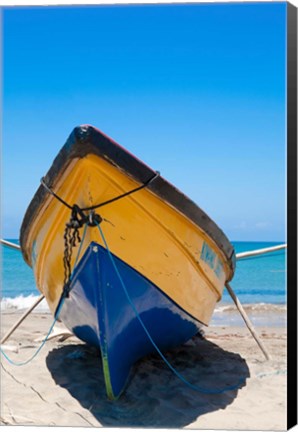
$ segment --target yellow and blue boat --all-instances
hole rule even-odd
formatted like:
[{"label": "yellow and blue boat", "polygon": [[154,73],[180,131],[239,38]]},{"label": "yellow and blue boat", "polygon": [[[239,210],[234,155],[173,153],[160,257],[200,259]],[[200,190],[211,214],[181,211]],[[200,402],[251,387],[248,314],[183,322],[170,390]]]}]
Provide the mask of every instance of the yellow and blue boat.
[{"label": "yellow and blue boat", "polygon": [[225,283],[233,277],[235,266],[235,255],[233,247],[218,226],[193,202],[157,173],[97,129],[86,125],[75,128],[53,163],[29,205],[21,227],[20,242],[24,259],[33,269],[37,286],[44,295],[53,314],[59,317],[78,338],[100,348],[107,394],[110,399],[118,398],[128,381],[135,362],[158,348],[161,352],[184,343],[197,333],[202,325],[208,325],[216,304],[221,298]]}]

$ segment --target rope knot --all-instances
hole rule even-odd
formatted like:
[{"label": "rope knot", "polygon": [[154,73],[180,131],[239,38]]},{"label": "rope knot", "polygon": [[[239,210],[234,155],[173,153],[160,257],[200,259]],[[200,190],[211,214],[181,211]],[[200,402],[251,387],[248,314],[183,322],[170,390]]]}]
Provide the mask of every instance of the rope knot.
[{"label": "rope knot", "polygon": [[88,216],[86,216],[81,208],[76,204],[74,204],[72,208],[72,210],[71,217],[69,222],[70,226],[74,228],[74,229],[79,228],[81,228],[88,220]]},{"label": "rope knot", "polygon": [[89,214],[88,219],[88,223],[87,221],[88,226],[93,227],[99,225],[103,220],[101,216],[93,211],[92,210]]},{"label": "rope knot", "polygon": [[74,204],[71,209],[72,209],[70,219],[65,225],[64,240],[64,258],[63,256],[64,272],[63,297],[68,297],[70,290],[70,285],[72,272],[71,265],[72,254],[73,248],[77,246],[77,244],[81,243],[81,239],[79,229],[83,227],[85,224],[91,227],[99,225],[103,220],[100,215],[99,215],[92,210],[88,215],[85,214],[83,209],[82,209],[76,204]]}]

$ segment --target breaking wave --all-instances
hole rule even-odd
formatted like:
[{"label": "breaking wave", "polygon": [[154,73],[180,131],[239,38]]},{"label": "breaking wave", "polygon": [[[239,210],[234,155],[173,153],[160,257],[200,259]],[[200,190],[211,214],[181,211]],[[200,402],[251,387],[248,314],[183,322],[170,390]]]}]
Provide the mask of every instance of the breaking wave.
[{"label": "breaking wave", "polygon": [[[31,295],[25,296],[21,295],[17,297],[13,298],[6,297],[1,299],[1,311],[8,311],[13,312],[18,310],[22,310],[29,309],[39,297],[32,294]],[[37,305],[33,312],[49,312],[49,308],[46,302],[46,300],[44,300],[38,305]]]},{"label": "breaking wave", "polygon": [[[242,305],[246,312],[260,313],[269,312],[278,312],[282,313],[286,312],[287,309],[286,304],[282,304],[260,303],[255,303],[253,304],[244,304]],[[225,313],[232,313],[238,310],[234,304],[226,304],[224,305],[218,305],[215,309],[214,313],[218,314]]]}]

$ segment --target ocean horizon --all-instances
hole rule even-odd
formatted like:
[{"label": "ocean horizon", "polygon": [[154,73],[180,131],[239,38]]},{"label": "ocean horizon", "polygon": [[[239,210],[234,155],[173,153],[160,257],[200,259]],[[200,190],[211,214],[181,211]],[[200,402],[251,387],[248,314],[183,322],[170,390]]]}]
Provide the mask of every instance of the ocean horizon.
[{"label": "ocean horizon", "polygon": [[[245,258],[237,261],[235,274],[230,284],[242,303],[253,316],[253,320],[262,323],[266,319],[266,326],[271,324],[267,322],[269,312],[275,316],[274,323],[278,320],[278,325],[285,325],[286,313],[286,250],[281,250],[256,257]],[[29,307],[40,294],[36,287],[32,270],[24,261],[21,252],[1,245],[2,266],[1,311],[15,311]],[[216,307],[212,322],[216,324],[228,323],[240,324],[238,314],[234,314],[236,310],[231,298],[225,289],[222,298]],[[264,242],[250,241],[231,241],[237,253],[265,248],[283,243],[268,241]],[[48,311],[47,304],[43,301],[35,311]],[[6,239],[9,241],[18,244],[18,239]]]}]

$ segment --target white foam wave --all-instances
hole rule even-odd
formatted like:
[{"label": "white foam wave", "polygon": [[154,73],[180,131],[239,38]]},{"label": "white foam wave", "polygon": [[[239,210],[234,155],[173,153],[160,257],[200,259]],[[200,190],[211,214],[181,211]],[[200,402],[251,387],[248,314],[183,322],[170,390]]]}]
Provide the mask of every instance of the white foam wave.
[{"label": "white foam wave", "polygon": [[[243,304],[243,308],[248,312],[285,312],[286,310],[286,305],[284,304],[280,304],[260,303],[256,303],[252,304]],[[227,305],[218,305],[215,310],[214,312],[218,314],[223,313],[231,312],[235,312],[237,309],[235,305],[231,304]]]},{"label": "white foam wave", "polygon": [[[28,296],[25,296],[21,295],[15,298],[9,298],[9,297],[1,299],[1,311],[13,311],[27,309],[31,307],[38,298],[39,297],[32,294]],[[44,298],[34,310],[33,312],[49,312],[49,308],[47,304],[45,299]]]}]

